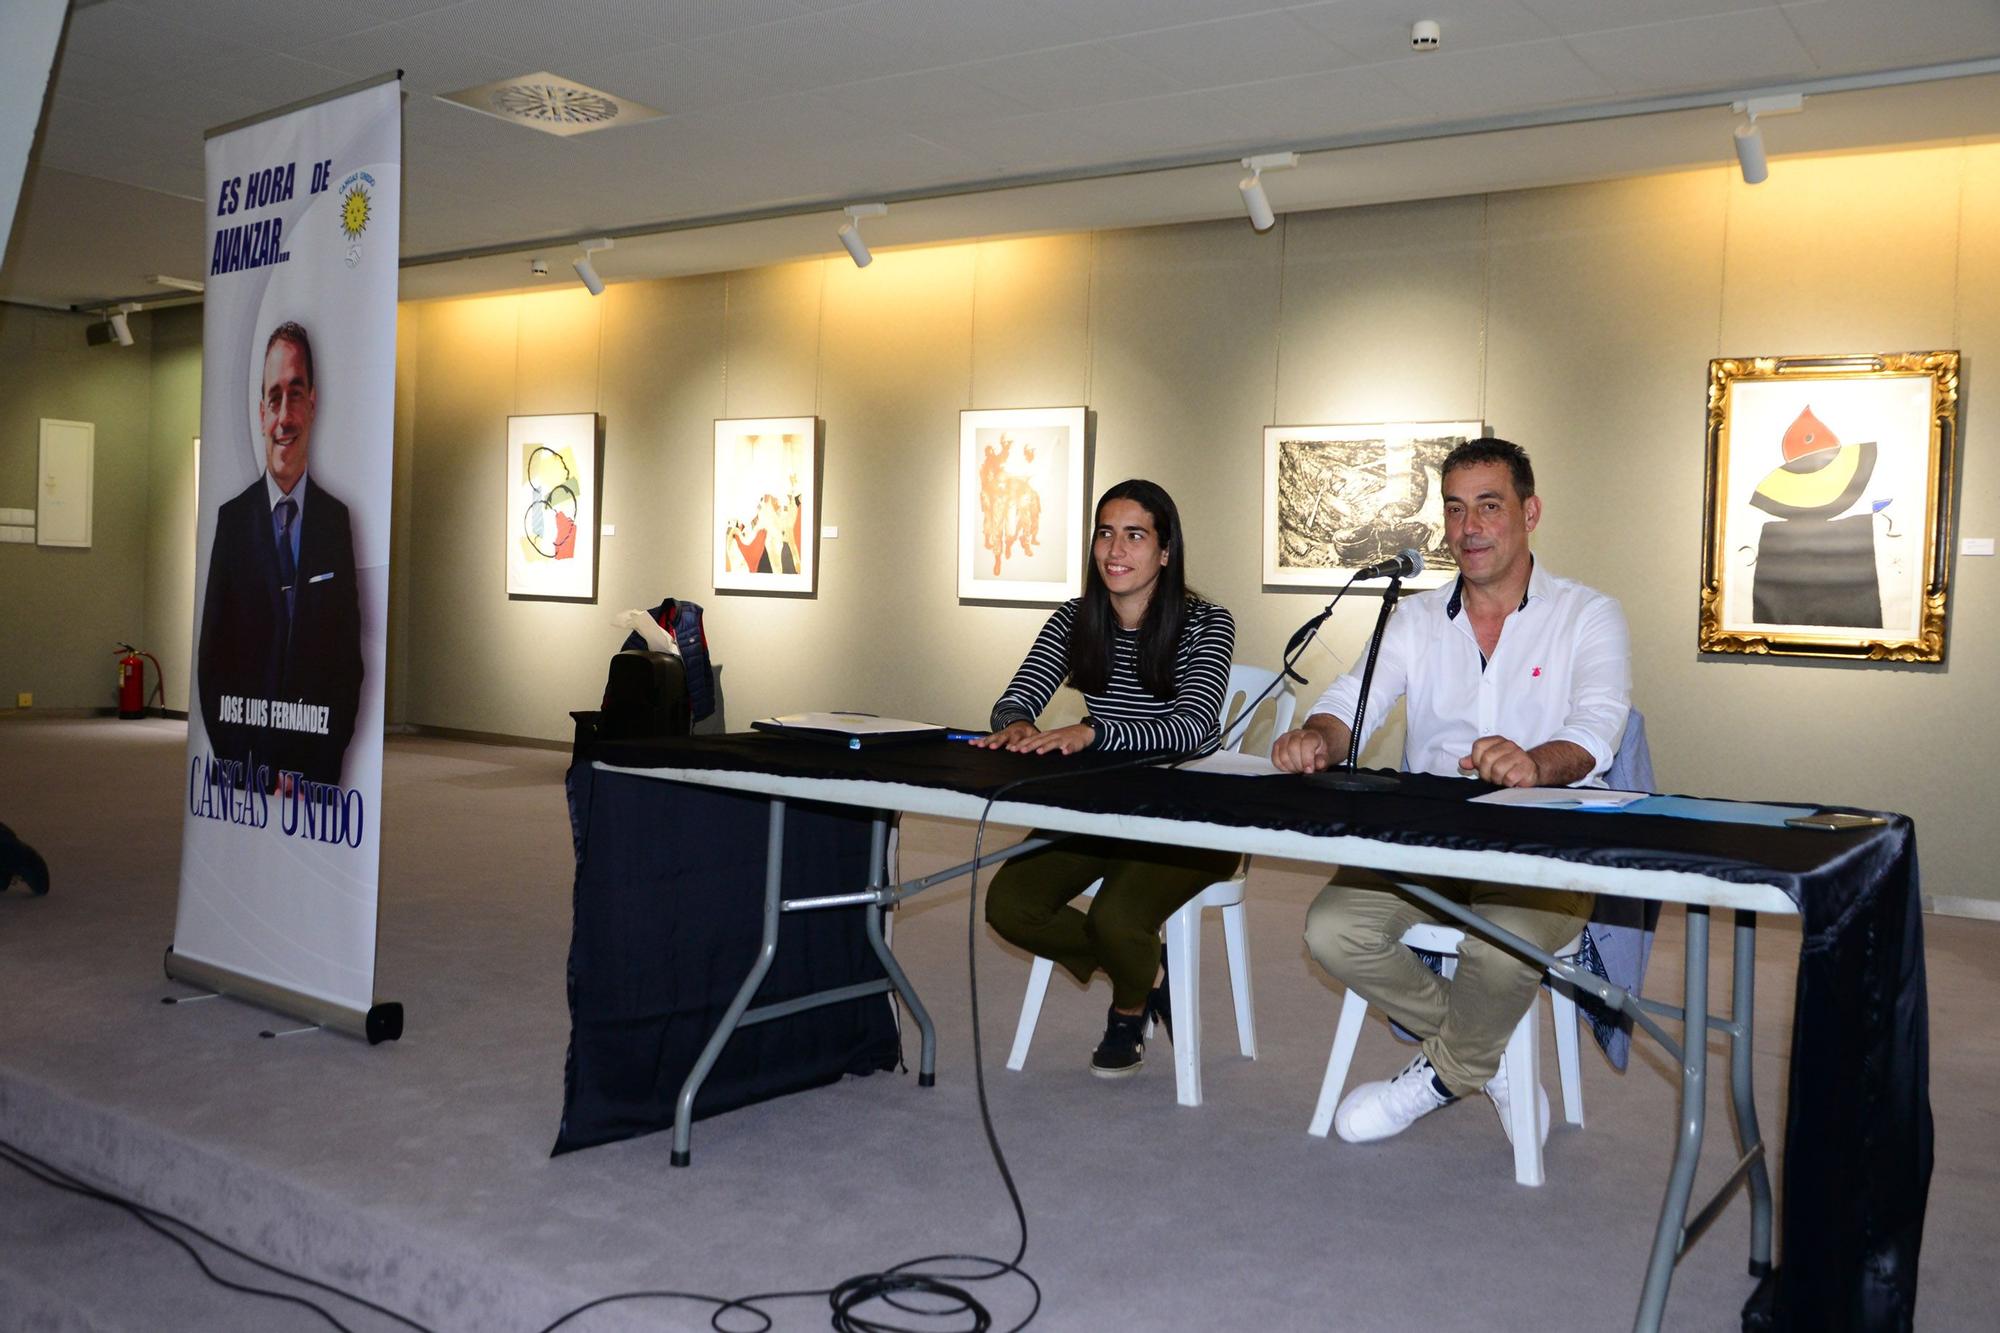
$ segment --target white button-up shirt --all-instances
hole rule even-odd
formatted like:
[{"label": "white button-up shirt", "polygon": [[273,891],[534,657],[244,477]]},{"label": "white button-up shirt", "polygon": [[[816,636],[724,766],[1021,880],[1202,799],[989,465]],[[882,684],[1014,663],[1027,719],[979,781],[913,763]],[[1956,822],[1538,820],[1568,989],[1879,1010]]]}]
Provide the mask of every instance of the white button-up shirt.
[{"label": "white button-up shirt", "polygon": [[[1406,698],[1405,768],[1445,776],[1468,776],[1458,765],[1481,736],[1500,735],[1527,749],[1551,741],[1569,741],[1588,751],[1594,762],[1590,774],[1574,785],[1599,787],[1621,740],[1631,702],[1629,630],[1618,601],[1586,586],[1545,572],[1537,561],[1521,606],[1506,618],[1491,660],[1483,658],[1468,615],[1463,614],[1459,583],[1412,595],[1400,603],[1385,633],[1370,694],[1366,730],[1371,737],[1398,697]],[[1351,723],[1366,655],[1325,691],[1312,709]]]}]

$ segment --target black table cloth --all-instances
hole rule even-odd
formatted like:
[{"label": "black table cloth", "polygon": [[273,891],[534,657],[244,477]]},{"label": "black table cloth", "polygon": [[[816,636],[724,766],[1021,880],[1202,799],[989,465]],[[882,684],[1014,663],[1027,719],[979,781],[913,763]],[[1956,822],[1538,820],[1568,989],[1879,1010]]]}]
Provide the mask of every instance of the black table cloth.
[{"label": "black table cloth", "polygon": [[[1467,803],[1489,787],[1476,782],[1409,774],[1389,793],[1340,793],[1287,776],[1252,778],[1123,766],[1129,755],[1021,756],[939,741],[864,750],[750,734],[598,745],[595,756],[618,767],[700,768],[931,786],[1084,812],[1135,815],[1463,850],[1525,853],[1586,864],[1694,872],[1728,882],[1777,886],[1796,904],[1804,926],[1797,978],[1780,1224],[1783,1264],[1777,1287],[1778,1326],[1805,1331],[1901,1329],[1912,1326],[1924,1209],[1934,1156],[1928,1080],[1928,1013],[1915,833],[1910,819],[1897,814],[1882,828],[1835,833],[1635,814],[1589,814]],[[656,783],[654,807],[671,807],[695,788]]]},{"label": "black table cloth", "polygon": [[[578,849],[568,987],[572,1026],[555,1154],[669,1128],[680,1087],[760,951],[768,803],[756,797],[599,772],[580,762],[569,771],[569,788]],[[693,1103],[697,1120],[763,1099],[897,1066],[901,1048],[887,996],[878,993],[743,1028],[725,1047]],[[886,975],[865,938],[861,907],[785,915],[781,920],[780,947],[756,1003],[767,1004]],[[787,898],[853,890],[869,882],[870,821],[864,812],[794,803],[788,809],[782,890]]]}]

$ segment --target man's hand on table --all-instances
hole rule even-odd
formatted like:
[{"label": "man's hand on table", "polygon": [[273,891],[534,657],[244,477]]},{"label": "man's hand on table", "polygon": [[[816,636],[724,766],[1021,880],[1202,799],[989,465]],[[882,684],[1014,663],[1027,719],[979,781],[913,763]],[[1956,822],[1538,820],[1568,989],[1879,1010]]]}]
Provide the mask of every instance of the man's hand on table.
[{"label": "man's hand on table", "polygon": [[1351,734],[1346,724],[1326,714],[1312,714],[1300,728],[1281,734],[1274,742],[1271,754],[1272,762],[1281,772],[1310,773],[1327,769],[1345,754]]},{"label": "man's hand on table", "polygon": [[1539,765],[1533,755],[1508,738],[1500,736],[1484,736],[1475,741],[1469,754],[1459,759],[1459,768],[1463,773],[1503,787],[1530,787],[1542,785]]}]

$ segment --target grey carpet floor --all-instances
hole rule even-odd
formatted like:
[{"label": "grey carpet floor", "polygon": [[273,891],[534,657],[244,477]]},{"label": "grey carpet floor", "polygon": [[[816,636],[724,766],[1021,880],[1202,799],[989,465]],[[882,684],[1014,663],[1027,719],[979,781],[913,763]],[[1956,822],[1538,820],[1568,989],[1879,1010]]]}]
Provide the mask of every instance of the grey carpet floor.
[{"label": "grey carpet floor", "polygon": [[[173,930],[185,729],[169,722],[0,722],[0,817],[45,851],[55,873],[50,897],[0,894],[0,1136],[247,1248],[444,1330],[536,1330],[591,1296],[643,1287],[730,1295],[814,1287],[939,1250],[1011,1255],[1016,1225],[982,1137],[974,1097],[963,884],[918,899],[900,914],[896,946],[940,1026],[939,1086],[890,1073],[774,1101],[698,1124],[692,1169],[670,1170],[666,1134],[549,1159],[561,1099],[570,877],[559,753],[396,738],[387,757],[377,994],[407,1005],[407,1036],[382,1048],[323,1033],[260,1041],[270,1016],[228,1000],[167,1007],[159,957]],[[1303,957],[1298,927],[1319,877],[1304,866],[1258,866],[1249,898],[1261,1059],[1235,1053],[1219,926],[1208,924],[1204,973],[1206,1105],[1178,1108],[1165,1046],[1137,1079],[1107,1085],[1084,1069],[1108,994],[1055,981],[1026,1071],[1002,1070],[1027,966],[980,927],[975,936],[993,1117],[1028,1210],[1027,1266],[1044,1289],[1037,1329],[1594,1330],[1629,1327],[1668,1162],[1675,1101],[1663,1056],[1646,1048],[1622,1076],[1585,1043],[1586,1128],[1555,1128],[1545,1189],[1518,1188],[1497,1119],[1482,1099],[1441,1111],[1393,1142],[1361,1149],[1306,1135],[1339,998]],[[1942,1330],[1993,1328],[1992,1252],[2000,1240],[2000,983],[1992,959],[2000,926],[1927,918],[1938,1152],[1923,1259],[1918,1326]],[[281,1330],[329,1327],[309,1310],[225,1291],[130,1217],[0,1168],[0,1328]],[[1731,1330],[1747,1292],[1748,1207],[1739,1200],[1689,1255],[1673,1284],[1669,1328]],[[1761,934],[1755,1071],[1766,1134],[1781,1157],[1795,928],[1769,920]],[[569,1330],[707,1328],[707,1307],[655,1298],[599,1308],[562,1326]],[[904,873],[941,869],[969,851],[970,827],[917,819],[906,828]],[[1682,915],[1668,910],[1647,993],[1677,996]],[[1373,1020],[1355,1059],[1356,1078],[1392,1073],[1406,1054]],[[1727,1105],[1717,1087],[1703,1187],[1726,1172]],[[1003,1329],[1028,1310],[1018,1282],[978,1287]],[[825,1328],[823,1303],[774,1301],[779,1329]],[[313,1296],[357,1331],[405,1326],[329,1296]],[[224,1276],[284,1286],[220,1256]],[[1727,941],[1714,962],[1722,1003]]]}]

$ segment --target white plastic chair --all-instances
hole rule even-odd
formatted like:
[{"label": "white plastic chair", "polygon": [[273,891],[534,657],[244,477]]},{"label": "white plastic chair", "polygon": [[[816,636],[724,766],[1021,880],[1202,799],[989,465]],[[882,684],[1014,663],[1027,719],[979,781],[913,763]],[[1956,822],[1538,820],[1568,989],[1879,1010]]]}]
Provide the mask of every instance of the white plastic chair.
[{"label": "white plastic chair", "polygon": [[[1539,1095],[1522,1095],[1523,1090],[1540,1088],[1539,1044],[1537,1026],[1541,987],[1537,987],[1536,996],[1514,1029],[1502,1060],[1510,1091],[1510,1117],[1517,1183],[1539,1187],[1545,1180]],[[1344,1089],[1368,1003],[1351,987],[1346,993],[1326,1071],[1309,1132],[1320,1137],[1327,1136]],[[1565,1121],[1580,1127],[1583,1123],[1577,1009],[1574,999],[1560,988],[1550,988]],[[1454,965],[1464,934],[1459,928],[1419,922],[1401,936],[1404,946],[1446,955],[1448,972]],[[1581,933],[1555,955],[1573,959],[1581,944]]]},{"label": "white plastic chair", "polygon": [[[1212,884],[1171,915],[1164,927],[1170,1004],[1175,1030],[1171,1040],[1175,1062],[1177,1101],[1187,1107],[1202,1103],[1199,1038],[1201,1028],[1199,975],[1201,938],[1200,914],[1205,907],[1221,909],[1240,1047],[1245,1058],[1257,1058],[1244,895],[1250,858],[1246,856],[1233,878]],[[1271,686],[1278,674],[1254,666],[1232,665],[1221,712],[1224,750],[1239,751],[1253,718],[1245,707]],[[1051,960],[1034,958],[1007,1068],[1023,1069],[1052,971]],[[1289,679],[1273,692],[1273,739],[1290,728],[1297,700]],[[1094,897],[1102,881],[1090,885],[1081,896]]]}]

